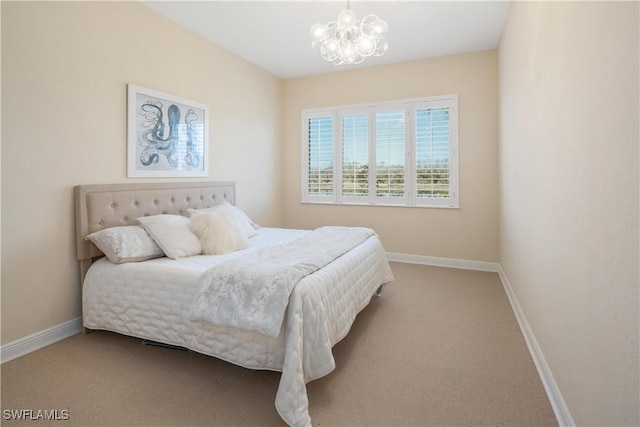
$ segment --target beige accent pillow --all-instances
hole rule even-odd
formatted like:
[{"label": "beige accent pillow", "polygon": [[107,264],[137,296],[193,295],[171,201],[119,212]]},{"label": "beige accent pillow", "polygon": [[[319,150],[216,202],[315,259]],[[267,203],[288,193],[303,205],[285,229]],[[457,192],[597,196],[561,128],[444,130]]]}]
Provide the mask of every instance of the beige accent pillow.
[{"label": "beige accent pillow", "polygon": [[136,218],[151,237],[169,258],[176,259],[197,255],[202,253],[202,249],[199,238],[191,231],[189,218],[183,216],[170,214],[159,215]]},{"label": "beige accent pillow", "polygon": [[88,235],[85,239],[90,241],[96,245],[107,257],[112,262],[117,264],[131,262],[136,262],[165,256],[162,249],[158,246],[145,230],[144,228],[138,225],[126,226],[113,227],[97,231]]},{"label": "beige accent pillow", "polygon": [[248,247],[248,237],[237,219],[227,211],[223,210],[218,210],[214,211],[202,212],[193,215],[191,221],[191,226],[193,233],[199,237],[204,254],[213,255],[218,255],[231,252]]},{"label": "beige accent pillow", "polygon": [[192,217],[198,214],[208,212],[215,212],[222,211],[227,215],[234,218],[245,232],[249,238],[257,234],[256,230],[257,226],[251,220],[241,209],[225,201],[208,208],[198,209],[188,209],[188,211]]}]

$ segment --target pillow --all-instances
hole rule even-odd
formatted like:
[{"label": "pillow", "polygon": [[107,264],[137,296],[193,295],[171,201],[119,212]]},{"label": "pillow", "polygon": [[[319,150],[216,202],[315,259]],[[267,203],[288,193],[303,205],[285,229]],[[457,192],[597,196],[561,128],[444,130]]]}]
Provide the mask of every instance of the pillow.
[{"label": "pillow", "polygon": [[253,222],[250,218],[246,213],[236,206],[232,205],[229,206],[231,206],[235,209],[240,218],[247,223],[248,223],[250,228],[247,228],[248,233],[250,234],[249,237],[251,237],[258,233],[255,231],[260,228],[260,226]]},{"label": "pillow", "polygon": [[97,231],[88,235],[85,239],[90,241],[96,245],[107,257],[110,261],[116,264],[141,261],[165,256],[162,249],[158,246],[144,229],[138,225],[124,226],[113,227]]},{"label": "pillow", "polygon": [[190,219],[179,215],[167,214],[136,218],[151,237],[169,258],[176,259],[200,254],[202,250],[199,238],[190,230]]},{"label": "pillow", "polygon": [[204,254],[213,255],[218,255],[227,253],[248,247],[248,237],[242,227],[234,216],[223,210],[216,211],[203,212],[193,215],[191,222],[192,231],[197,235],[200,240]]},{"label": "pillow", "polygon": [[248,216],[241,210],[225,201],[224,201],[209,208],[197,209],[187,209],[191,216],[193,216],[201,213],[210,212],[224,211],[226,214],[235,218],[247,235],[247,237],[252,237],[257,234],[256,229],[259,226],[255,225]]}]

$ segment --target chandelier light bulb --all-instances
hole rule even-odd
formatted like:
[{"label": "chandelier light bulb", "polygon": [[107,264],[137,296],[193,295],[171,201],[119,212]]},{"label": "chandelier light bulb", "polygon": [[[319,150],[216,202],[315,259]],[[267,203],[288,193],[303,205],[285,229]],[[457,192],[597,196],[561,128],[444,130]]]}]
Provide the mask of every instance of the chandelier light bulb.
[{"label": "chandelier light bulb", "polygon": [[318,50],[324,59],[337,65],[344,64],[356,64],[362,62],[366,56],[381,56],[388,50],[388,45],[384,38],[388,28],[386,23],[376,15],[366,15],[362,20],[358,20],[354,12],[347,8],[339,13],[336,21],[324,24],[316,23],[310,29],[312,40],[312,47]]},{"label": "chandelier light bulb", "polygon": [[322,40],[324,35],[326,31],[326,26],[322,24],[318,23],[316,23],[311,27],[310,32],[310,33],[313,38],[315,42],[316,41]]},{"label": "chandelier light bulb", "polygon": [[354,26],[357,21],[355,14],[349,9],[345,9],[338,15],[337,22],[340,28],[346,30],[350,29]]},{"label": "chandelier light bulb", "polygon": [[363,56],[367,56],[373,54],[376,48],[376,42],[371,36],[361,35],[357,42],[357,50],[361,52]]},{"label": "chandelier light bulb", "polygon": [[334,40],[329,40],[325,45],[328,51],[333,52],[338,52],[339,48],[339,47],[338,43]]}]

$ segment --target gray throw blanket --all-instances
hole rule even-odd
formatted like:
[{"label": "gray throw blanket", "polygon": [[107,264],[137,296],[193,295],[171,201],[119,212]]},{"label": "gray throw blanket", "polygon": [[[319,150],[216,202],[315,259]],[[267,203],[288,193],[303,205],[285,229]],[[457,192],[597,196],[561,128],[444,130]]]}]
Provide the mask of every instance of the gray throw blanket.
[{"label": "gray throw blanket", "polygon": [[199,279],[200,290],[192,305],[189,315],[191,320],[204,320],[212,323],[256,331],[268,336],[277,337],[280,331],[290,294],[297,283],[304,277],[323,267],[366,240],[375,233],[370,228],[329,226],[316,229],[302,237],[291,242],[261,249],[240,258],[223,263],[204,272]]}]

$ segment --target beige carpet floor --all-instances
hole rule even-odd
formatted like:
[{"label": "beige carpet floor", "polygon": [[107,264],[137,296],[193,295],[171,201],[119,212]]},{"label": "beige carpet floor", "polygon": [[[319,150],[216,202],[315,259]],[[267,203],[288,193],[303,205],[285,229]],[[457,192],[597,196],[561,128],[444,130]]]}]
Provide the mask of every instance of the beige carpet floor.
[{"label": "beige carpet floor", "polygon": [[[308,384],[311,416],[315,426],[544,426],[557,423],[498,276],[492,273],[393,263],[396,280],[358,316],[348,336],[333,348],[337,367],[331,374]],[[57,426],[284,426],[273,406],[280,373],[248,370],[198,353],[142,345],[140,340],[111,333],[97,331],[87,335],[77,335],[1,365],[2,426]],[[69,419],[46,422],[8,420],[11,410],[58,411],[59,417]]]}]

